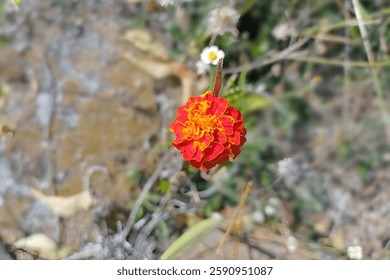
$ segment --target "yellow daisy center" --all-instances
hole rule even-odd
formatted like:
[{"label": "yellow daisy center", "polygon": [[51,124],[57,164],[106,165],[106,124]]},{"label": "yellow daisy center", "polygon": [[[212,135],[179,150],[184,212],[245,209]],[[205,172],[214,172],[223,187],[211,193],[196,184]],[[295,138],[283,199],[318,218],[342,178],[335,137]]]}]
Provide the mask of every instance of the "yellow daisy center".
[{"label": "yellow daisy center", "polygon": [[208,55],[208,58],[212,61],[214,61],[218,57],[216,52],[212,51],[210,51]]}]

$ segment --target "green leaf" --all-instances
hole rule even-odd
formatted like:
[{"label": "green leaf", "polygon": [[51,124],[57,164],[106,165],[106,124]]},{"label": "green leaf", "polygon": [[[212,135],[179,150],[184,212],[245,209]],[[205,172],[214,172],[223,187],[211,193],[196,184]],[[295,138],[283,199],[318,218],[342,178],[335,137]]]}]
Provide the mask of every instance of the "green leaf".
[{"label": "green leaf", "polygon": [[159,238],[165,240],[167,240],[169,237],[169,229],[167,225],[164,221],[159,221],[156,226],[156,229],[158,233]]},{"label": "green leaf", "polygon": [[159,260],[168,260],[173,259],[204,238],[206,234],[219,226],[223,220],[223,218],[221,215],[217,214],[205,220],[200,221],[191,227],[182,235],[174,242],[171,245],[162,255]]},{"label": "green leaf", "polygon": [[169,192],[170,188],[170,182],[164,179],[161,179],[159,185],[160,190],[162,193],[166,193]]},{"label": "green leaf", "polygon": [[243,68],[243,69],[240,74],[239,77],[238,82],[238,86],[241,88],[243,88],[245,85],[247,74],[247,72],[245,68],[245,64]]},{"label": "green leaf", "polygon": [[272,102],[268,99],[262,96],[255,94],[249,94],[242,98],[238,100],[237,101],[237,105],[243,114],[246,114],[253,111],[260,110],[266,108],[270,106]]},{"label": "green leaf", "polygon": [[241,15],[242,15],[248,12],[253,8],[256,3],[256,0],[248,0],[243,3],[245,4],[242,4],[239,10]]},{"label": "green leaf", "polygon": [[141,178],[141,171],[137,169],[131,169],[127,172],[126,176],[126,180],[132,183],[139,183],[139,182]]},{"label": "green leaf", "polygon": [[197,173],[198,171],[198,169],[190,165],[188,167],[188,172],[191,173]]}]

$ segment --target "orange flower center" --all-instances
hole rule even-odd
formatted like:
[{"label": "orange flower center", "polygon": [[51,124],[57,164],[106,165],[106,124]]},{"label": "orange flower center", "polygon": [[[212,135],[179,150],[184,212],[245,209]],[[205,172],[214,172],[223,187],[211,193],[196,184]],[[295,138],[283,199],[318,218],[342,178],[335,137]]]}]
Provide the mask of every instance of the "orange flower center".
[{"label": "orange flower center", "polygon": [[204,150],[208,145],[210,143],[205,143],[207,142],[200,139],[205,136],[206,133],[212,133],[215,129],[219,129],[221,124],[219,119],[215,115],[205,114],[210,105],[210,101],[202,101],[193,104],[187,109],[188,113],[188,119],[186,123],[186,126],[183,132],[184,134],[192,136],[200,150]]}]

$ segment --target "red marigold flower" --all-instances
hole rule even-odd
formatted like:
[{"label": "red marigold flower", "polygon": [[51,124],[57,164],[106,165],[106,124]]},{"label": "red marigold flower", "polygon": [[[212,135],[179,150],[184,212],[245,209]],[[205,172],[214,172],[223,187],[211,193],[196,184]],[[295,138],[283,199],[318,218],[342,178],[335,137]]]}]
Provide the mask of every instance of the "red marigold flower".
[{"label": "red marigold flower", "polygon": [[241,113],[235,108],[229,104],[227,100],[223,98],[214,96],[209,90],[198,97],[190,97],[184,106],[179,107],[177,117],[170,126],[170,130],[177,136],[173,144],[181,153],[184,159],[188,161],[194,167],[202,170],[206,170],[211,168],[218,164],[228,161],[230,156],[234,159],[239,155],[241,146],[246,142],[246,131]]}]

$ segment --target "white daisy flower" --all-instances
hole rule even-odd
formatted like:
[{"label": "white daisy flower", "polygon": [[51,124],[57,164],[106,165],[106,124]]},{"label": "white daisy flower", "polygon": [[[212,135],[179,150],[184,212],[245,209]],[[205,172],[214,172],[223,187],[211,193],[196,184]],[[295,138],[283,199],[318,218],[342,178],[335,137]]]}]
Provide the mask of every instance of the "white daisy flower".
[{"label": "white daisy flower", "polygon": [[264,209],[264,211],[266,215],[266,216],[271,217],[275,216],[277,214],[277,210],[274,206],[267,204]]},{"label": "white daisy flower", "polygon": [[290,253],[294,253],[297,249],[298,245],[298,243],[295,237],[291,235],[290,235],[287,240],[286,242],[286,246],[288,250]]},{"label": "white daisy flower", "polygon": [[237,10],[232,7],[228,6],[224,6],[211,10],[207,18],[208,23],[207,28],[210,33],[213,34],[221,35],[227,32],[231,33],[234,37],[238,35],[238,31],[236,27],[237,23],[239,19],[240,15]]},{"label": "white daisy flower", "polygon": [[281,23],[273,28],[272,33],[273,37],[277,40],[285,40],[292,36],[297,36],[297,32],[293,26],[290,25],[292,24],[286,23]]},{"label": "white daisy flower", "polygon": [[284,158],[284,159],[278,162],[278,175],[286,180],[293,180],[298,173],[299,169],[295,162],[294,162],[292,158]]},{"label": "white daisy flower", "polygon": [[203,49],[200,56],[202,62],[203,62],[206,64],[210,64],[217,65],[219,60],[225,56],[224,52],[221,50],[216,46],[211,46]]},{"label": "white daisy flower", "polygon": [[209,68],[209,64],[206,64],[204,61],[200,60],[196,62],[197,72],[198,75],[202,75],[208,72],[210,67]]},{"label": "white daisy flower", "polygon": [[349,246],[347,250],[347,254],[350,259],[361,260],[363,257],[363,250],[361,246]]}]

